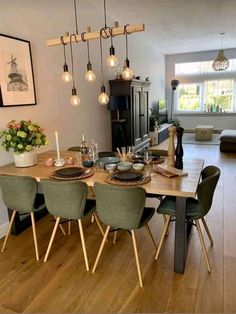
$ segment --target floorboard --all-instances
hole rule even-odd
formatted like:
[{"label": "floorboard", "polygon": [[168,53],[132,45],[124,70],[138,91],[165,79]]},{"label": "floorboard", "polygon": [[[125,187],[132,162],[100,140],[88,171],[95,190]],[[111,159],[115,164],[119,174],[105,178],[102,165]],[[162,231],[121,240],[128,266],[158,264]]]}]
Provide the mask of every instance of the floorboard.
[{"label": "floorboard", "polygon": [[[193,312],[198,313],[229,313],[236,312],[236,247],[235,243],[236,235],[235,223],[236,219],[236,154],[220,154],[218,145],[196,145],[186,144],[184,148],[184,158],[196,158],[203,157],[206,165],[213,164],[219,166],[222,172],[211,210],[207,216],[207,222],[215,243],[212,248],[204,233],[213,273],[208,274],[196,229],[192,231],[185,274],[181,275],[173,273],[174,231],[174,222],[170,225],[169,234],[166,238],[158,260],[154,260],[155,251],[145,228],[136,232],[144,285],[141,289],[139,285],[131,237],[127,232],[122,231],[118,232],[117,243],[113,245],[112,240],[113,234],[109,236],[110,240],[106,244],[95,274],[86,271],[84,261],[78,227],[76,223],[72,223],[72,231],[70,236],[65,236],[58,230],[47,264],[42,262],[52,230],[54,221],[50,216],[45,217],[36,224],[39,247],[40,261],[36,263],[31,227],[18,236],[10,236],[5,252],[0,255],[0,313],[97,313],[156,313],[160,312],[181,313]],[[91,269],[95,260],[102,238],[97,226],[88,219],[83,222],[86,245]],[[163,226],[163,218],[156,214],[150,222],[151,229],[158,243]],[[157,206],[158,201],[151,199],[148,204]],[[4,239],[0,239],[1,246]]]}]

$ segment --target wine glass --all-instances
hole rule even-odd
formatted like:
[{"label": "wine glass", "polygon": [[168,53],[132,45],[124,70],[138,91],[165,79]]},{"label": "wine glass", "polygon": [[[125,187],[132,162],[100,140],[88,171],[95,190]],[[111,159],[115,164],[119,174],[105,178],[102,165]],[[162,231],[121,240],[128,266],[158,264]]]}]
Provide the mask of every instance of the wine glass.
[{"label": "wine glass", "polygon": [[152,153],[150,151],[146,150],[144,153],[144,160],[147,166],[146,169],[147,167],[147,175],[150,175],[150,163],[152,159]]}]

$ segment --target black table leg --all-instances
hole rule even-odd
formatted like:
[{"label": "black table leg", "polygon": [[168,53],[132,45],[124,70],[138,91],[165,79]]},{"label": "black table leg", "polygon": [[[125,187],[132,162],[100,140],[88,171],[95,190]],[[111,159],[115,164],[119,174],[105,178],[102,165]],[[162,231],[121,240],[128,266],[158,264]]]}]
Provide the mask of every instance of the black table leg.
[{"label": "black table leg", "polygon": [[189,236],[191,230],[191,226],[186,223],[186,198],[182,197],[176,197],[176,213],[175,234],[175,242],[174,263],[174,271],[177,273],[184,273],[187,254],[187,242],[188,234]]}]

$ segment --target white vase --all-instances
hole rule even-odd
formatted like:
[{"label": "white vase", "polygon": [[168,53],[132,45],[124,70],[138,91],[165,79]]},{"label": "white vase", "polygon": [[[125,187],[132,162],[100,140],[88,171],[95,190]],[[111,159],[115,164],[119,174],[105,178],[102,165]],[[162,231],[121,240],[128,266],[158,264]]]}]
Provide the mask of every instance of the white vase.
[{"label": "white vase", "polygon": [[37,155],[35,150],[34,149],[29,152],[26,152],[18,154],[14,153],[13,156],[14,156],[15,166],[18,167],[29,167],[34,165],[37,164]]}]

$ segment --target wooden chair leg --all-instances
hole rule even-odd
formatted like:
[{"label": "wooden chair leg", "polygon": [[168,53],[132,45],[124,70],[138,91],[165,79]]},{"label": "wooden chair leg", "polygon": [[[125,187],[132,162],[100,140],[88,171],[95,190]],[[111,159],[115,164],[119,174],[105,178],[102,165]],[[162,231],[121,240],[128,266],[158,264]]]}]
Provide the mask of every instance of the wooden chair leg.
[{"label": "wooden chair leg", "polygon": [[137,246],[135,234],[134,230],[131,230],[133,244],[135,257],[136,263],[138,274],[139,279],[140,287],[143,287],[142,277],[140,265],[139,259]]},{"label": "wooden chair leg", "polygon": [[98,262],[100,258],[102,252],[106,241],[109,233],[110,227],[111,226],[107,226],[103,239],[101,245],[99,249],[98,255],[97,255],[95,263],[92,270],[92,273],[94,273],[97,267]]},{"label": "wooden chair leg", "polygon": [[85,262],[86,270],[89,271],[89,267],[87,254],[85,242],[84,237],[83,228],[81,219],[78,219],[78,222],[80,234],[82,246],[84,257]]},{"label": "wooden chair leg", "polygon": [[113,244],[117,243],[116,242],[117,236],[117,231],[118,230],[114,231]]},{"label": "wooden chair leg", "polygon": [[101,225],[97,215],[96,213],[93,213],[93,216],[97,224],[99,229],[103,236],[105,235],[104,231]]},{"label": "wooden chair leg", "polygon": [[71,235],[71,220],[69,220],[68,223],[68,235]]},{"label": "wooden chair leg", "polygon": [[208,227],[206,222],[204,218],[201,219],[201,220],[204,226],[209,239],[211,244],[212,247],[213,245],[213,240]]},{"label": "wooden chair leg", "polygon": [[[164,215],[163,213],[162,218],[163,216],[164,225],[164,227],[167,220],[168,215]],[[168,228],[165,235],[168,236],[169,235],[168,230]]]},{"label": "wooden chair leg", "polygon": [[31,219],[33,234],[35,249],[36,256],[36,260],[39,261],[38,245],[37,242],[36,230],[35,223],[34,214],[35,213],[31,212]]},{"label": "wooden chair leg", "polygon": [[58,217],[56,218],[56,222],[54,226],[54,227],[49,243],[46,254],[44,260],[44,262],[46,262],[48,258],[49,253],[51,249],[53,241],[54,241],[55,235],[60,221],[60,217]]},{"label": "wooden chair leg", "polygon": [[5,248],[9,235],[11,231],[12,225],[14,221],[16,213],[16,210],[13,210],[13,211],[8,227],[6,235],[4,241],[1,251],[2,252],[4,252]]},{"label": "wooden chair leg", "polygon": [[[59,223],[59,227],[61,231],[63,234],[64,235],[66,235],[66,233],[62,225],[60,224]],[[54,215],[54,217],[56,221],[56,217]]]},{"label": "wooden chair leg", "polygon": [[152,234],[152,233],[148,224],[146,224],[145,227],[148,233],[149,234],[153,244],[155,248],[155,252],[157,250],[157,246]]},{"label": "wooden chair leg", "polygon": [[163,244],[164,239],[170,223],[171,216],[169,215],[168,215],[164,228],[163,232],[162,233],[159,245],[155,256],[155,260],[157,260],[159,256],[161,248]]},{"label": "wooden chair leg", "polygon": [[199,237],[203,251],[205,259],[207,266],[208,272],[211,272],[211,268],[208,255],[207,252],[204,240],[201,229],[200,225],[199,220],[195,220],[195,224],[196,224]]}]

